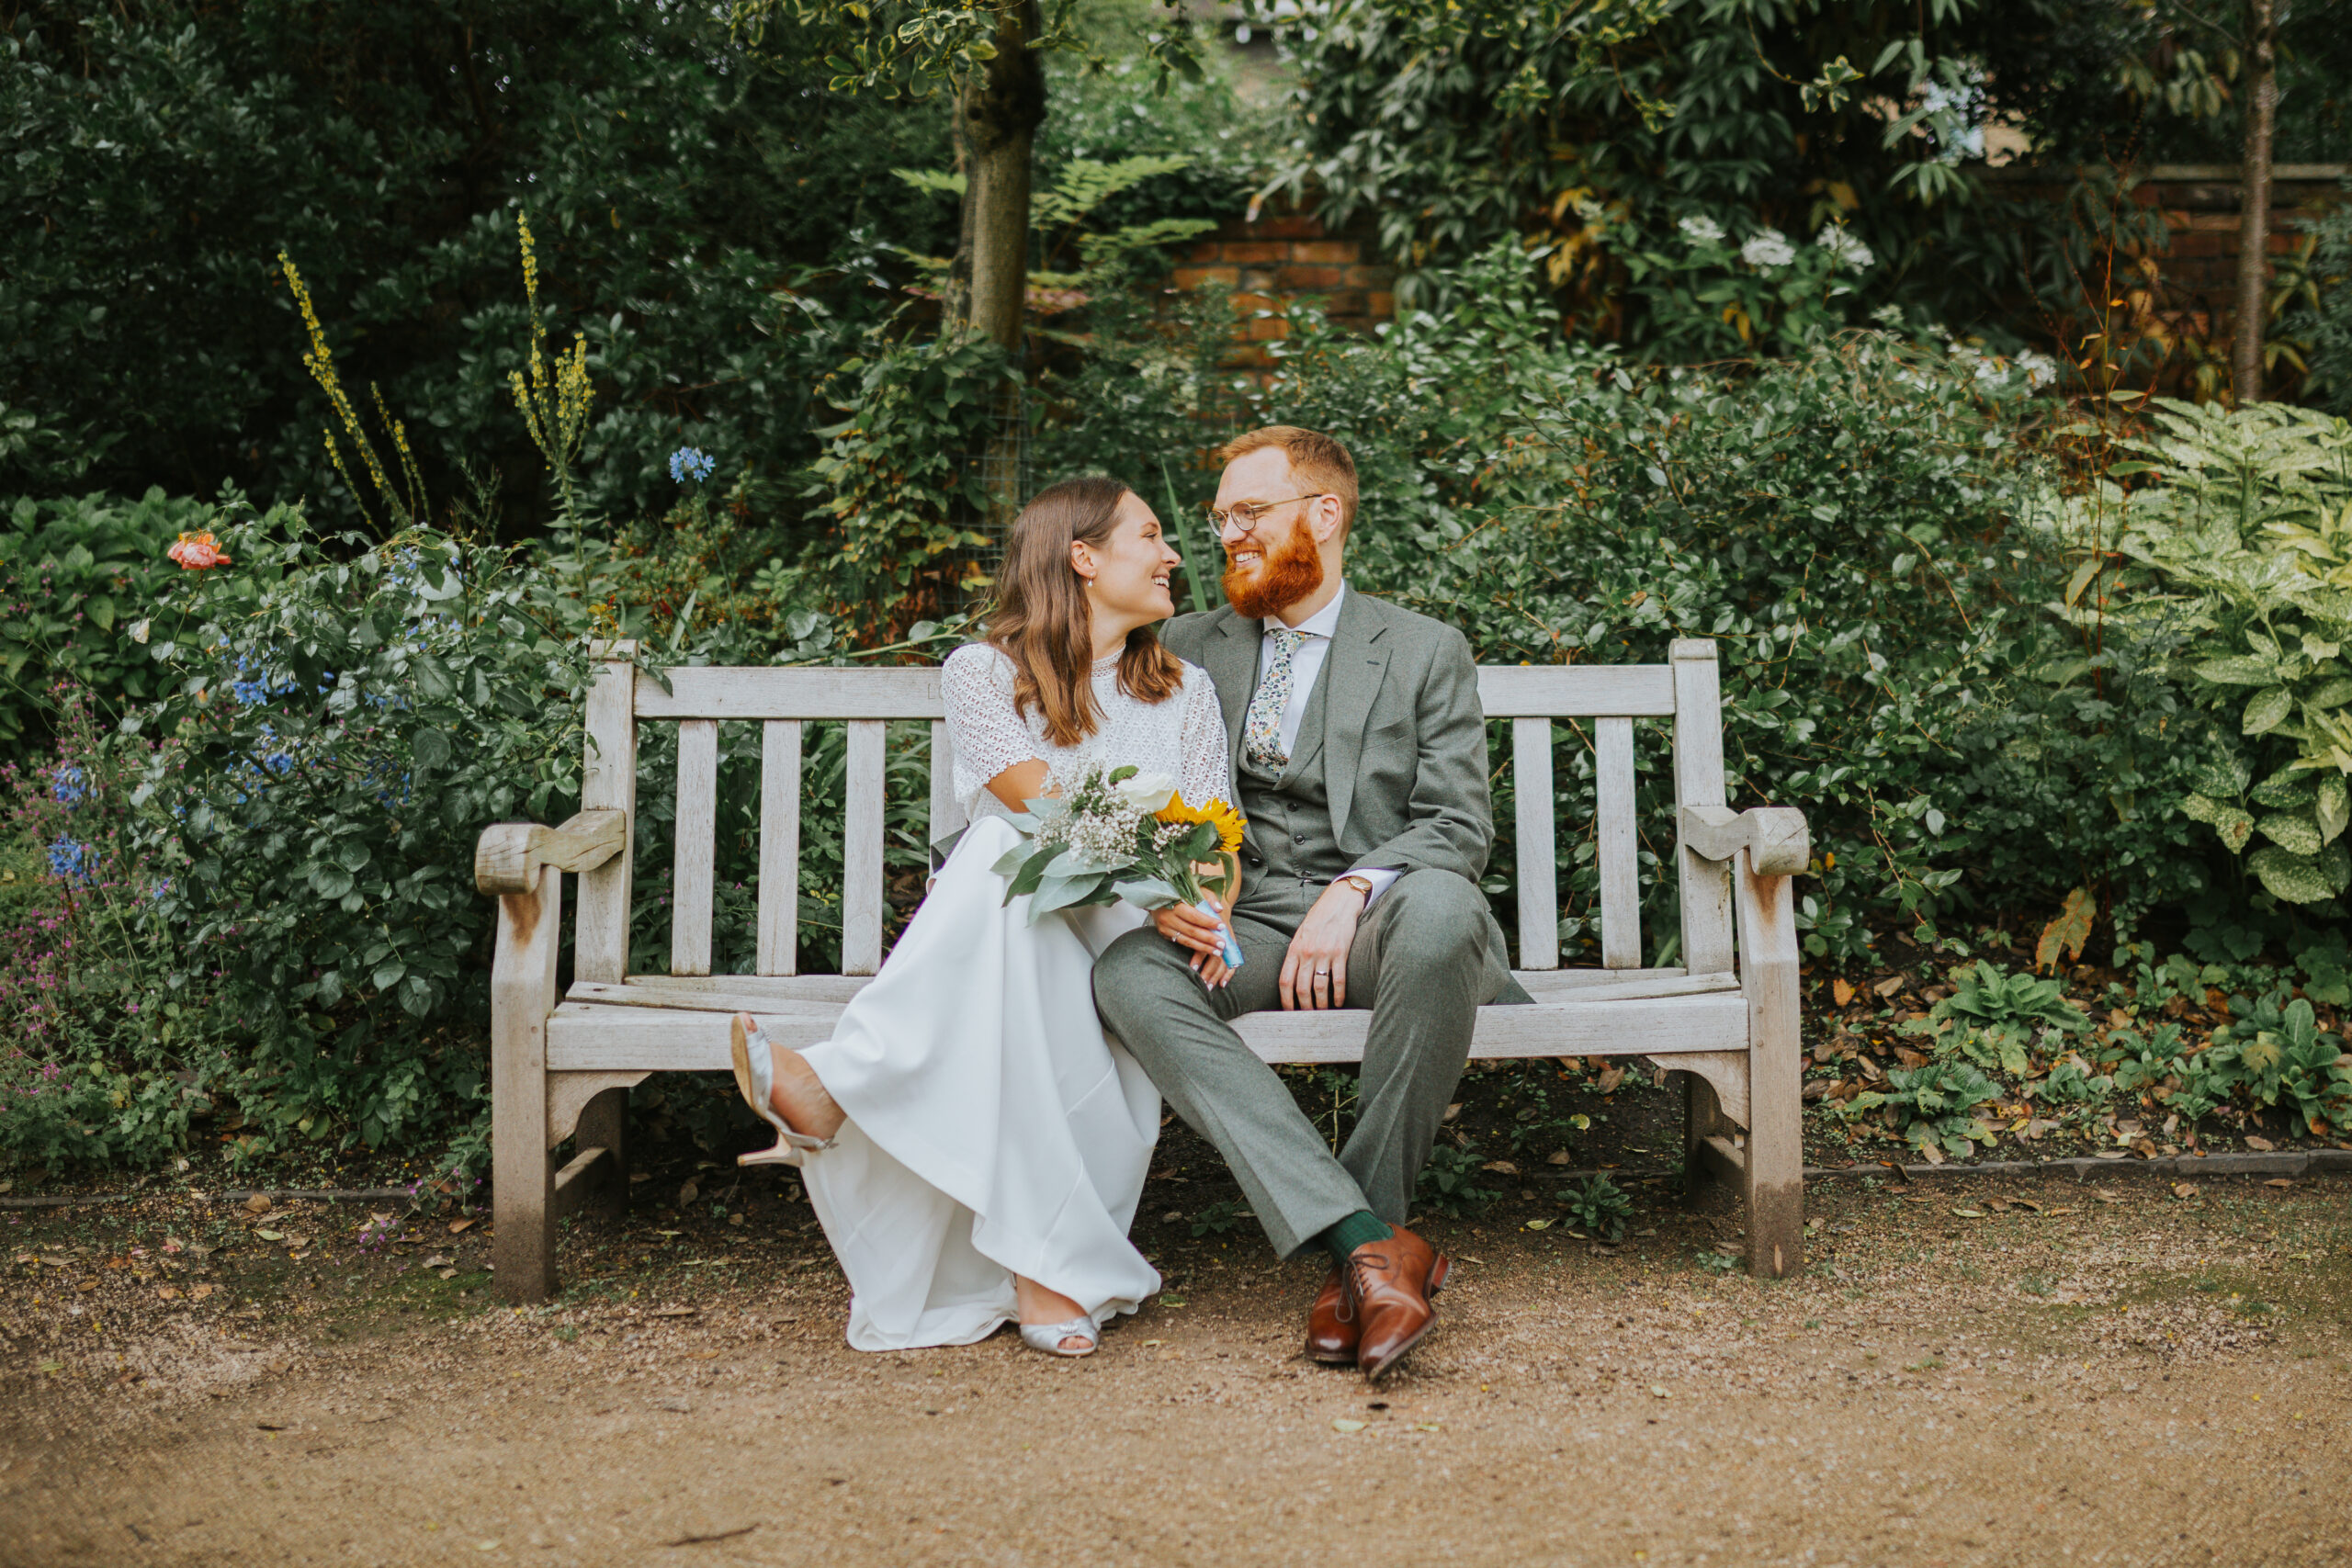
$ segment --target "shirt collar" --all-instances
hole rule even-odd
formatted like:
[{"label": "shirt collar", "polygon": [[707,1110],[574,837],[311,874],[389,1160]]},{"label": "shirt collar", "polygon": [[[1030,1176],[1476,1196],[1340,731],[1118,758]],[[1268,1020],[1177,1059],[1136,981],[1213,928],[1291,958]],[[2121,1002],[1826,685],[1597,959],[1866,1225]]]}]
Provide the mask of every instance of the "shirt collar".
[{"label": "shirt collar", "polygon": [[1290,629],[1303,635],[1329,639],[1335,637],[1337,626],[1347,592],[1347,588],[1343,580],[1339,591],[1324,607],[1297,626],[1285,628],[1284,624],[1278,616],[1267,616],[1262,621],[1262,628],[1269,633],[1278,629]]}]

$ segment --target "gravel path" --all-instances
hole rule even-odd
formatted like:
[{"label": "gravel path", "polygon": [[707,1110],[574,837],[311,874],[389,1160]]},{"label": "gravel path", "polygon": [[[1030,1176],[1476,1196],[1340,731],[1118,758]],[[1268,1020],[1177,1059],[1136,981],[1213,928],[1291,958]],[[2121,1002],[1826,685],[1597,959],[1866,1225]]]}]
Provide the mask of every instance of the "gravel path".
[{"label": "gravel path", "polygon": [[[344,1276],[341,1292],[296,1265],[132,1315],[127,1280],[78,1288],[106,1248],[15,1267],[0,1308],[0,1562],[10,1563],[1125,1563],[1999,1564],[2340,1563],[2352,1557],[2351,1181],[2212,1181],[2186,1198],[2159,1181],[2120,1178],[2103,1189],[2058,1180],[1815,1185],[1814,1270],[1770,1285],[1708,1264],[1736,1222],[1656,1204],[1613,1251],[1503,1212],[1426,1227],[1461,1258],[1436,1332],[1379,1392],[1295,1353],[1317,1269],[1265,1261],[1254,1235],[1154,1242],[1174,1287],[1084,1362],[1046,1361],[1011,1340],[905,1356],[863,1357],[842,1346],[842,1286],[812,1238],[779,1224],[775,1244],[709,1261],[730,1235],[667,1232],[649,1220],[572,1233],[565,1267],[582,1284],[546,1313],[482,1310],[479,1273]],[[17,1229],[11,1257],[39,1257],[51,1241]]]}]

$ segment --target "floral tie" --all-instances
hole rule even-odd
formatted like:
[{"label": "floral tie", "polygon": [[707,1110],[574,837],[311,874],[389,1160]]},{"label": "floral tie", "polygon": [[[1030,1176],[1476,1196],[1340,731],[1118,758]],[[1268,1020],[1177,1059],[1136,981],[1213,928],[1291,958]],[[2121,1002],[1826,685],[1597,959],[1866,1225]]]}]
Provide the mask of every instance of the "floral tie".
[{"label": "floral tie", "polygon": [[1294,654],[1307,639],[1307,634],[1278,626],[1272,631],[1275,650],[1247,713],[1245,723],[1245,756],[1258,765],[1279,769],[1290,760],[1281,739],[1280,726],[1292,693]]}]

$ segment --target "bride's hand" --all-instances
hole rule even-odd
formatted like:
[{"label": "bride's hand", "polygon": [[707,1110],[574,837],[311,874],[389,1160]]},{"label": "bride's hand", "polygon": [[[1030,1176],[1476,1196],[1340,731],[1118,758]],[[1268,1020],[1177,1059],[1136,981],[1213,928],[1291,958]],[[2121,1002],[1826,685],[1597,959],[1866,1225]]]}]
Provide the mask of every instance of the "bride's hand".
[{"label": "bride's hand", "polygon": [[1151,917],[1155,928],[1169,941],[1205,957],[1220,955],[1223,950],[1223,929],[1214,917],[1192,905],[1180,903],[1153,911]]}]

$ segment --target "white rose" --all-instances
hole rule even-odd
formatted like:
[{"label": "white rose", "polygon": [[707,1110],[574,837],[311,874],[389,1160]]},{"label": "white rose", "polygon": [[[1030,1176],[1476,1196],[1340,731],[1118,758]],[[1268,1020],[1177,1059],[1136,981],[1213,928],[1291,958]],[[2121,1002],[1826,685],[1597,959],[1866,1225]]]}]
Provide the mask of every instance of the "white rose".
[{"label": "white rose", "polygon": [[1123,804],[1144,814],[1154,814],[1166,807],[1176,793],[1175,781],[1167,774],[1157,773],[1137,773],[1113,786],[1113,793]]}]

